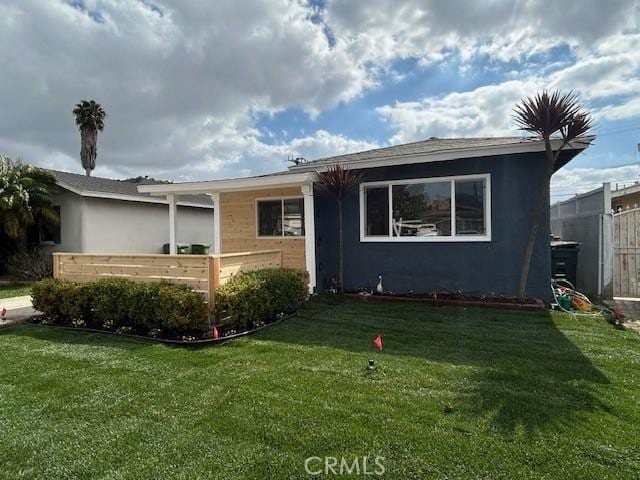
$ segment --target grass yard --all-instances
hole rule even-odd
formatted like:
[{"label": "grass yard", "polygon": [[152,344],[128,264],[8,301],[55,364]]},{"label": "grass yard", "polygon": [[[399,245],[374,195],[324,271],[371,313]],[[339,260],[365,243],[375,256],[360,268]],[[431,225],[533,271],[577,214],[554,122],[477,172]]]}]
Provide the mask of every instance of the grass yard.
[{"label": "grass yard", "polygon": [[0,299],[7,298],[29,295],[31,294],[31,286],[23,284],[7,284],[3,285],[0,285]]},{"label": "grass yard", "polygon": [[[120,339],[103,335],[25,326],[0,330],[0,453],[2,478],[127,478],[305,479],[304,461],[308,456],[346,457],[349,462],[366,455],[384,457],[385,479],[548,478],[609,479],[638,478],[640,467],[640,334],[616,330],[602,320],[575,319],[562,315],[356,302],[327,297],[313,300],[298,317],[255,335],[218,347],[189,350]],[[384,353],[373,352],[372,338],[382,332],[385,346]],[[375,358],[379,366],[374,372],[365,370],[368,358]]]}]

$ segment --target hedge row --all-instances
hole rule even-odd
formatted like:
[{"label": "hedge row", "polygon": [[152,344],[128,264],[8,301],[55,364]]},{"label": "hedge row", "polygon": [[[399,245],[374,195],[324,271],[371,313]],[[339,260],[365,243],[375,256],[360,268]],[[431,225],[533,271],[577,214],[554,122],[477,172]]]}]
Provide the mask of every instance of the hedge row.
[{"label": "hedge row", "polygon": [[[182,334],[196,331],[207,325],[208,306],[205,302],[203,295],[185,286],[168,283],[135,283],[124,279],[109,278],[82,284],[63,280],[47,279],[34,284],[32,291],[34,308],[42,313],[45,321],[60,325],[80,325],[95,328],[102,328],[153,335]],[[217,288],[215,298],[216,316],[226,331],[242,331],[275,320],[279,314],[295,311],[308,297],[308,274],[304,271],[276,269],[265,269],[251,272],[235,277],[225,284]]]},{"label": "hedge row", "polygon": [[260,324],[275,320],[278,314],[295,311],[308,298],[308,276],[307,271],[287,269],[263,269],[246,273],[233,278],[225,284],[216,289],[215,303],[216,317],[222,319],[223,325],[241,330],[253,328]]},{"label": "hedge row", "polygon": [[123,279],[110,278],[84,284],[54,279],[47,279],[35,284],[32,289],[33,305],[49,322],[61,325],[82,325],[99,328],[132,330],[137,332],[156,334],[160,331],[176,333],[195,330],[206,324],[208,308],[201,293],[196,292],[185,286],[167,283],[136,283]]}]

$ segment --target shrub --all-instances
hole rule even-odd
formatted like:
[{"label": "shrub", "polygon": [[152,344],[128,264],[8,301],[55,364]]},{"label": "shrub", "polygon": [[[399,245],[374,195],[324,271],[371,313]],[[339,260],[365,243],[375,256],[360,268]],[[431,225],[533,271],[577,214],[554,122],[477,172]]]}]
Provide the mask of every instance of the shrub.
[{"label": "shrub", "polygon": [[99,326],[107,324],[111,324],[119,326],[133,326],[129,316],[131,297],[132,292],[137,291],[137,285],[125,279],[111,278],[107,278],[86,284],[86,289],[88,290],[91,301],[92,313],[92,319],[87,319],[87,323],[94,323]]},{"label": "shrub", "polygon": [[86,286],[71,282],[62,280],[50,279],[45,279],[33,285],[32,290],[33,305],[35,309],[41,312],[47,320],[56,323],[68,325],[80,320],[84,320],[91,315],[90,295]]},{"label": "shrub", "polygon": [[196,330],[207,316],[208,310],[203,295],[186,286],[167,283],[148,283],[146,284],[138,284],[134,294],[129,296],[129,317],[133,325],[139,328],[143,328],[149,331],[157,329],[172,331]]},{"label": "shrub", "polygon": [[294,311],[307,297],[308,276],[306,271],[282,269],[264,269],[250,272],[233,278],[228,282],[216,289],[215,298],[216,315],[220,318],[224,318],[225,325],[235,328],[253,328],[259,323],[271,321],[280,313]]},{"label": "shrub", "polygon": [[6,270],[8,274],[21,280],[30,281],[35,281],[50,277],[52,274],[52,262],[51,255],[45,253],[37,248],[28,250],[19,251],[10,256],[6,260]]},{"label": "shrub", "polygon": [[122,279],[111,278],[83,284],[54,279],[47,279],[35,284],[32,291],[34,307],[41,312],[47,320],[60,324],[77,324],[82,321],[102,327],[108,327],[121,331],[130,331],[134,329],[145,333],[152,330],[175,333],[198,329],[206,318],[208,311],[203,295],[184,286],[167,283],[157,283],[141,284]]}]

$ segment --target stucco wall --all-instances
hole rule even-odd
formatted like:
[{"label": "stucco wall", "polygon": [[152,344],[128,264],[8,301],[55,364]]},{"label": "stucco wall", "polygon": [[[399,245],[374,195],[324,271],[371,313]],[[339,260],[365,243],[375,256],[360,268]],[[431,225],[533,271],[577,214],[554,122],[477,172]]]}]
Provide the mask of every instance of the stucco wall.
[{"label": "stucco wall", "polygon": [[[359,194],[354,189],[344,200],[345,259],[345,289],[374,288],[379,274],[383,276],[385,289],[396,292],[462,291],[468,294],[516,295],[525,247],[530,229],[532,213],[543,179],[545,164],[542,154],[521,154],[377,168],[364,170],[363,182],[388,180],[490,173],[491,177],[492,237],[491,242],[438,242],[428,243],[360,242],[359,229]],[[318,289],[328,289],[331,277],[337,273],[338,240],[335,201],[316,189],[316,244]],[[549,279],[550,275],[549,218],[547,209],[538,237],[528,284],[527,296],[548,299],[550,295]]]},{"label": "stucco wall", "polygon": [[[87,253],[161,253],[163,244],[169,242],[168,205],[105,199],[81,197],[69,192],[64,192],[57,197],[55,203],[61,206],[61,244],[54,247],[54,250]],[[198,243],[213,244],[214,226],[212,209],[207,209],[179,206],[177,215],[178,243]]]}]

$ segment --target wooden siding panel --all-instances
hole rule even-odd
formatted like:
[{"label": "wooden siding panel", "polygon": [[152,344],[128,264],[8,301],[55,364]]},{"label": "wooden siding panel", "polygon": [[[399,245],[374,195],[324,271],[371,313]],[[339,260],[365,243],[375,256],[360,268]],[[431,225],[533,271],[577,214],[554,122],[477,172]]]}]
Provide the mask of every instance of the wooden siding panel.
[{"label": "wooden siding panel", "polygon": [[287,237],[272,239],[257,238],[256,215],[256,198],[275,198],[293,196],[302,196],[301,189],[297,187],[275,189],[234,192],[226,192],[221,194],[221,249],[223,254],[251,251],[272,250],[282,250],[282,267],[289,268],[306,269],[305,246],[304,237]]}]

